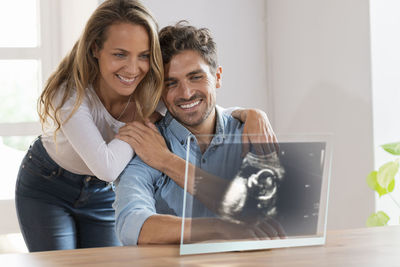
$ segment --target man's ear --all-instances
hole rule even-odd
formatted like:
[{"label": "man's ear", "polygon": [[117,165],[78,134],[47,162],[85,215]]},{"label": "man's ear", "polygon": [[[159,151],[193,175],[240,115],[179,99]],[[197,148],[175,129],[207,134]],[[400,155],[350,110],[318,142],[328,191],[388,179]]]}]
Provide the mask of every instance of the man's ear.
[{"label": "man's ear", "polygon": [[220,65],[217,69],[216,74],[216,88],[220,88],[222,84],[222,68]]}]

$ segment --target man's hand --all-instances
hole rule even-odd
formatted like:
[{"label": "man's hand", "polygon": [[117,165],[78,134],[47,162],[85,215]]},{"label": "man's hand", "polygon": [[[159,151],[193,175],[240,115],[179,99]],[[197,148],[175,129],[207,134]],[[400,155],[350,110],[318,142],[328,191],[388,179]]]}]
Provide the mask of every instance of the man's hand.
[{"label": "man's hand", "polygon": [[261,240],[282,239],[286,239],[286,233],[280,224],[274,219],[270,217],[266,217],[254,223],[232,222],[218,218],[198,218],[192,219],[191,223],[187,225],[192,229],[187,229],[190,233],[188,242],[200,242],[214,240]]},{"label": "man's hand", "polygon": [[279,150],[278,141],[273,130],[266,113],[261,110],[257,109],[237,109],[232,112],[232,116],[238,119],[244,123],[244,125],[242,137],[243,151],[242,155],[245,156],[251,149],[254,153],[259,154],[268,154]]}]

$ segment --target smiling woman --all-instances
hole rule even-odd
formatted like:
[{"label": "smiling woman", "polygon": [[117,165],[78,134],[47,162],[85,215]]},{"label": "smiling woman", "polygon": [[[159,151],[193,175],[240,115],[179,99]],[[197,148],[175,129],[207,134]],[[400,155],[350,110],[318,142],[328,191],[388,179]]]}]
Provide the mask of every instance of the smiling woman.
[{"label": "smiling woman", "polygon": [[114,229],[114,212],[112,206],[114,195],[110,182],[114,181],[134,154],[132,146],[114,137],[119,128],[129,121],[147,119],[154,111],[161,95],[162,83],[162,63],[157,34],[157,23],[148,10],[139,1],[129,0],[111,0],[105,2],[96,9],[89,20],[81,37],[50,77],[39,100],[39,113],[42,124],[43,132],[30,148],[22,162],[19,173],[16,190],[16,204],[20,226],[29,250],[33,251],[119,245]]}]

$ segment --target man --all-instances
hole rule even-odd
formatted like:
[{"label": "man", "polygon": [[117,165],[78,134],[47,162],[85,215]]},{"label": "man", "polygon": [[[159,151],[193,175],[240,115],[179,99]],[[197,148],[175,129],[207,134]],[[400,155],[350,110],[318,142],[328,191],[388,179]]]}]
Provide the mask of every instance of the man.
[{"label": "man", "polygon": [[[216,105],[216,91],[221,85],[222,68],[217,65],[217,57],[215,44],[207,29],[197,29],[191,26],[179,24],[175,26],[168,26],[160,31],[160,41],[165,67],[165,88],[162,96],[168,111],[167,115],[157,124],[171,151],[182,158],[186,156],[188,137],[191,137],[192,157],[191,161],[198,166],[202,166],[206,169],[217,170],[221,160],[221,155],[234,166],[240,166],[239,158],[235,155],[241,155],[241,146],[237,146],[236,152],[227,157],[220,145],[226,141],[235,141],[221,138],[213,138],[212,134],[237,134],[229,137],[240,143],[242,128],[241,122],[222,112]],[[148,243],[176,243],[180,241],[183,206],[183,189],[163,173],[146,165],[139,157],[135,157],[121,175],[116,188],[116,200],[114,204],[116,211],[116,222],[117,234],[124,245],[132,245]],[[200,217],[215,217],[215,209],[211,205],[207,206],[203,205],[207,196],[203,197],[203,203],[189,195],[189,201],[193,201],[194,212]],[[218,220],[211,220],[213,227],[228,227],[225,223],[221,224]],[[204,228],[204,232],[198,231],[196,235],[203,236],[208,231],[209,224]],[[233,168],[230,172],[234,173],[238,170]],[[236,231],[235,225],[230,226]],[[220,173],[212,173],[218,176]]]}]

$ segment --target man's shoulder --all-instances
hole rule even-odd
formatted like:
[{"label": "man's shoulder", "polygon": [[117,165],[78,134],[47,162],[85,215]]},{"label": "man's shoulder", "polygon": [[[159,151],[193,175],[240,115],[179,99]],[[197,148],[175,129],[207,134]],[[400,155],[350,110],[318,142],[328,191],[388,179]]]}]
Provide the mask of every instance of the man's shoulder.
[{"label": "man's shoulder", "polygon": [[227,111],[221,107],[217,106],[216,105],[217,114],[218,114],[221,126],[224,128],[224,133],[227,134],[239,134],[242,132],[243,128],[243,123],[239,120],[235,118],[232,116],[230,111]]}]

